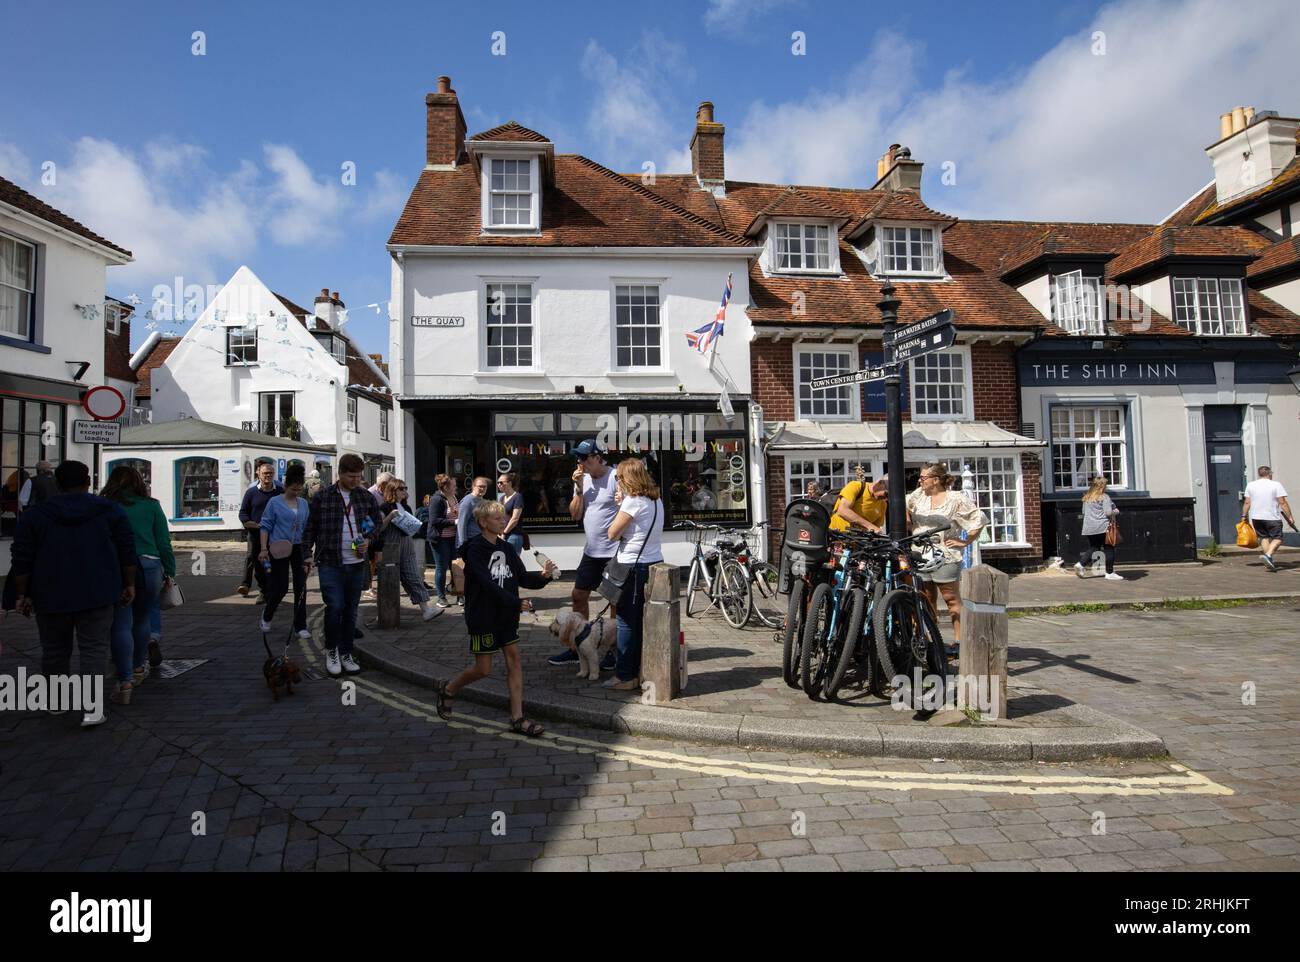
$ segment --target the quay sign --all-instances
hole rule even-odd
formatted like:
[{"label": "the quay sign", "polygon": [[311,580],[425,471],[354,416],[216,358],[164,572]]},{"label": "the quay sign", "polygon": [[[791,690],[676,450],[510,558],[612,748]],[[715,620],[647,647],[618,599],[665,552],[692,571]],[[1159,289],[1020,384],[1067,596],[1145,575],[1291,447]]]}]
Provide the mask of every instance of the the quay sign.
[{"label": "the quay sign", "polygon": [[1130,359],[1094,361],[1074,357],[1064,358],[1021,358],[1020,365],[1021,386],[1120,385],[1125,384],[1162,385],[1215,384],[1214,363],[1207,361]]},{"label": "the quay sign", "polygon": [[412,315],[411,322],[413,327],[448,328],[461,328],[465,326],[465,316],[423,315]]}]

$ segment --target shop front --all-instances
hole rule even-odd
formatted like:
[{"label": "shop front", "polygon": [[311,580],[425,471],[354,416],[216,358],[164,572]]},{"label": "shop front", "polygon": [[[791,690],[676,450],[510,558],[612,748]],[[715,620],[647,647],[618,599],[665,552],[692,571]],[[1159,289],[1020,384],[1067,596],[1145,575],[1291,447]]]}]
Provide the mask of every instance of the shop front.
[{"label": "shop front", "polygon": [[1043,477],[1043,513],[1048,552],[1072,561],[1078,550],[1077,521],[1081,497],[1093,476],[1103,475],[1127,525],[1127,562],[1193,560],[1199,545],[1233,543],[1245,486],[1265,464],[1283,484],[1300,476],[1300,450],[1291,442],[1300,413],[1300,398],[1286,375],[1295,355],[1273,339],[1261,337],[1154,338],[1042,340],[1023,348],[1018,359],[1024,421],[1039,425],[1048,451]]},{"label": "shop front", "polygon": [[437,473],[455,477],[462,495],[478,474],[494,478],[503,473],[515,473],[524,502],[524,528],[532,545],[552,556],[561,567],[573,567],[582,553],[582,527],[569,516],[575,466],[572,449],[583,440],[594,439],[607,450],[611,465],[628,456],[643,457],[661,487],[665,508],[665,553],[670,561],[689,563],[690,546],[684,533],[670,530],[682,520],[744,528],[757,522],[753,497],[754,471],[749,404],[736,398],[731,420],[719,413],[716,399],[646,398],[585,398],[575,396],[562,399],[461,399],[457,401],[404,401],[415,417],[415,488],[419,500],[432,491]]}]

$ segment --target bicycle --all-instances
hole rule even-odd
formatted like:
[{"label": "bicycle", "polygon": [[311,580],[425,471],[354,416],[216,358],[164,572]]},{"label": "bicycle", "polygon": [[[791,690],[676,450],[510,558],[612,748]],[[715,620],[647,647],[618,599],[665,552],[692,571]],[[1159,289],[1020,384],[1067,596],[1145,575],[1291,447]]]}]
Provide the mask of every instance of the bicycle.
[{"label": "bicycle", "polygon": [[[686,589],[686,613],[688,617],[699,617],[716,605],[730,626],[741,629],[747,622],[752,608],[748,551],[742,535],[738,541],[719,536],[734,533],[720,526],[684,521],[674,525],[675,529],[689,531],[694,550],[688,573]],[[706,547],[704,542],[711,532],[716,535],[713,544]],[[701,591],[709,603],[701,608]]]}]

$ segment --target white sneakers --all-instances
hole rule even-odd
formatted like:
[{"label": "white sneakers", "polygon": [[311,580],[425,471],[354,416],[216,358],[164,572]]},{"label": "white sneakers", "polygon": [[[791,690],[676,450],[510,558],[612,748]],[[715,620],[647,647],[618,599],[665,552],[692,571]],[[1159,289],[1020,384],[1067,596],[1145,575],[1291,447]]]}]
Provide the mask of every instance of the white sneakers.
[{"label": "white sneakers", "polygon": [[423,621],[427,622],[443,614],[443,608],[432,606],[429,602],[425,602],[421,606]]},{"label": "white sneakers", "polygon": [[312,637],[310,630],[304,628],[304,629],[297,631],[297,637],[304,640],[310,640]]},{"label": "white sneakers", "polygon": [[272,625],[263,618],[259,618],[259,629],[264,634],[269,634],[272,629]]},{"label": "white sneakers", "polygon": [[356,674],[362,671],[361,667],[356,661],[352,653],[347,653],[342,655],[341,660],[342,667],[345,672],[349,674]]},{"label": "white sneakers", "polygon": [[326,667],[327,673],[331,676],[336,677],[342,674],[342,667],[340,657],[337,649],[326,649]]},{"label": "white sneakers", "polygon": [[1113,581],[1120,581],[1125,580],[1122,576],[1116,573],[1110,572],[1105,575],[1105,579]]}]

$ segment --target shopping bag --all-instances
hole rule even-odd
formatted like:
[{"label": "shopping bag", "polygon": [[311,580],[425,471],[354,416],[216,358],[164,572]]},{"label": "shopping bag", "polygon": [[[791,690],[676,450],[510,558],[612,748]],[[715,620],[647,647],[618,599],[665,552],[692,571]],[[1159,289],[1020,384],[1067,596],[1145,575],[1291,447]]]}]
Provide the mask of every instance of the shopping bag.
[{"label": "shopping bag", "polygon": [[169,585],[162,590],[160,597],[159,604],[160,610],[167,610],[184,605],[184,597],[177,581],[173,580]]},{"label": "shopping bag", "polygon": [[1236,525],[1237,535],[1237,546],[1243,548],[1252,549],[1257,548],[1259,543],[1257,534],[1252,524],[1246,520],[1242,520]]},{"label": "shopping bag", "polygon": [[463,596],[465,592],[465,573],[464,575],[465,564],[464,560],[460,558],[454,558],[451,563],[452,593],[458,596]]}]

